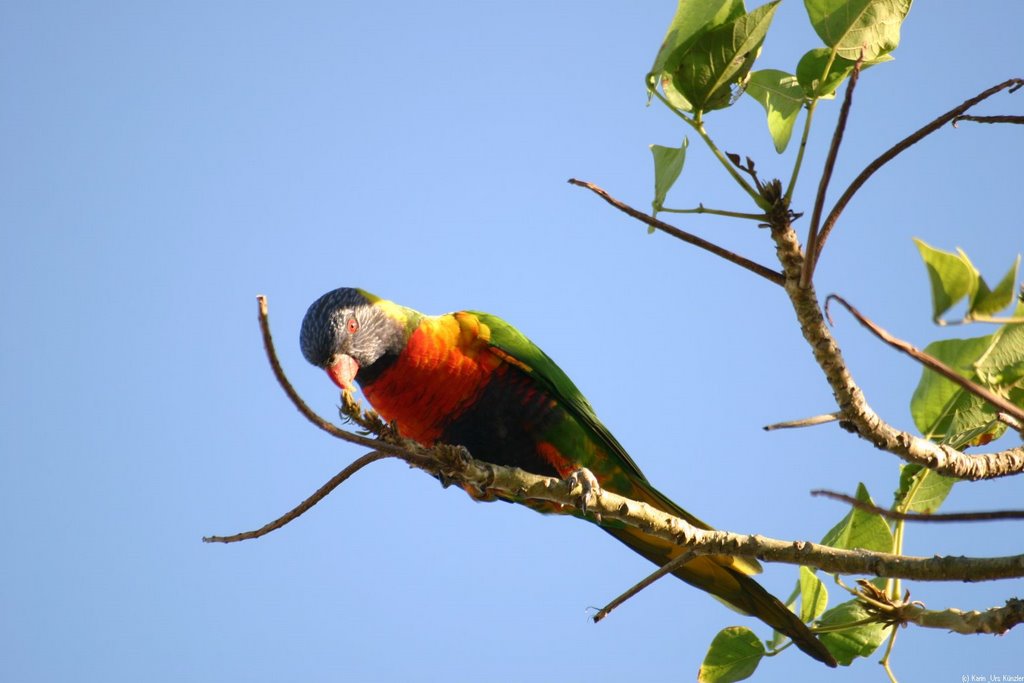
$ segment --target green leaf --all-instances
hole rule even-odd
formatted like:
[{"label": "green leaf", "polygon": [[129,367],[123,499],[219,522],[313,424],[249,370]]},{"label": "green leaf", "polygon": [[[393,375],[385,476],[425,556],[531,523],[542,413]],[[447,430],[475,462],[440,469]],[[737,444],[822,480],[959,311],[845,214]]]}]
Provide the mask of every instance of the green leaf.
[{"label": "green leaf", "polygon": [[805,0],[805,6],[812,25],[820,38],[831,48],[837,48],[839,56],[854,61],[863,55],[864,60],[873,60],[895,49],[899,42],[901,24],[911,7],[911,0]]},{"label": "green leaf", "polygon": [[795,76],[782,71],[767,69],[751,73],[745,92],[759,102],[766,111],[768,127],[777,152],[782,154],[789,143],[798,114],[805,100],[804,93]]},{"label": "green leaf", "polygon": [[[1010,384],[1018,384],[1021,377],[1020,367],[1024,362],[1024,323],[1003,325],[992,336],[994,342],[983,358],[975,364],[979,380],[990,388],[996,389],[1001,388],[1008,389]],[[1013,317],[1024,317],[1024,304],[1018,304]]]},{"label": "green leaf", "polygon": [[[978,279],[978,286],[969,305],[968,316],[977,315],[994,315],[1008,306],[1014,299],[1016,280],[1021,257],[1019,253],[1012,266],[994,290],[990,290],[984,279],[979,274]],[[966,255],[961,251],[961,255],[966,259]]]},{"label": "green leaf", "polygon": [[974,267],[959,254],[955,254],[934,248],[919,239],[913,239],[917,245],[928,272],[932,290],[933,310],[933,319],[938,321],[941,315],[963,298],[977,289],[978,276]]},{"label": "green leaf", "polygon": [[673,71],[686,48],[705,30],[716,25],[715,19],[723,11],[728,14],[738,4],[742,14],[742,0],[698,0],[679,0],[676,10],[647,78],[649,92],[657,86],[661,74]]},{"label": "green leaf", "polygon": [[917,464],[903,464],[900,470],[899,487],[894,496],[894,508],[907,512],[930,514],[936,512],[948,495],[953,485],[959,480],[955,478],[941,475],[929,469]]},{"label": "green leaf", "polygon": [[753,674],[765,653],[764,647],[760,640],[750,629],[743,627],[729,627],[719,632],[713,640],[698,673],[697,680],[701,683],[728,683],[745,679]]},{"label": "green leaf", "polygon": [[652,204],[653,210],[655,215],[661,210],[667,193],[680,175],[685,158],[688,141],[684,138],[682,145],[678,148],[674,148],[657,145],[650,145],[655,164],[655,194]]},{"label": "green leaf", "polygon": [[[995,411],[986,402],[967,391],[957,384],[924,367],[910,402],[911,415],[917,428],[924,437],[936,441],[942,441],[986,424],[995,418]],[[973,380],[977,379],[974,363],[994,344],[994,335],[969,339],[951,339],[934,342],[925,347],[924,352],[936,358],[965,377]]]},{"label": "green leaf", "polygon": [[[873,622],[852,628],[820,634],[819,638],[842,666],[850,665],[855,658],[870,656],[886,638],[886,627],[883,623]],[[866,619],[869,615],[858,600],[854,599],[840,604],[824,613],[818,622],[819,626],[835,626],[853,623]]]},{"label": "green leaf", "polygon": [[[1024,323],[1001,326],[995,333],[983,337],[941,340],[928,345],[924,351],[952,368],[965,377],[1007,398],[1018,405],[1022,405],[1022,391],[1021,368],[1024,363]],[[985,443],[999,437],[1005,430],[1005,425],[995,421],[998,411],[988,403],[949,380],[925,368],[911,400],[911,412],[916,426],[925,437],[936,441],[947,440],[992,424],[981,436],[974,439],[973,443]]]},{"label": "green leaf", "polygon": [[[879,514],[852,508],[846,516],[823,537],[821,544],[838,548],[853,549],[860,548],[882,552],[893,552],[893,539],[891,530],[885,519]],[[863,483],[859,483],[855,496],[859,501],[874,504]]]},{"label": "green leaf", "polygon": [[691,45],[680,56],[679,63],[671,72],[673,85],[692,105],[696,111],[710,111],[731,105],[734,86],[739,87],[749,72],[755,60],[780,0],[773,1],[726,23],[699,34]]},{"label": "green leaf", "polygon": [[800,619],[805,622],[810,622],[823,613],[828,603],[828,594],[825,585],[818,577],[814,571],[805,566],[800,566],[799,584],[801,599]]},{"label": "green leaf", "polygon": [[[828,99],[834,97],[835,90],[853,71],[856,61],[837,56],[832,60],[832,50],[828,48],[816,48],[805,53],[798,63],[796,71],[797,79],[807,97],[814,98]],[[862,71],[874,65],[894,60],[890,55],[884,55],[876,59],[863,62],[861,67]]]}]

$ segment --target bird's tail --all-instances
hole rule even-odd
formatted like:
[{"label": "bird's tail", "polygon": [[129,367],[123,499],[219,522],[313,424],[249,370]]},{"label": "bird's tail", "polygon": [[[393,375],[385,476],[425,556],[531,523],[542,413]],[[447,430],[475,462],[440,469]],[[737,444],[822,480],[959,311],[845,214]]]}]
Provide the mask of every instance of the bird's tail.
[{"label": "bird's tail", "polygon": [[[715,596],[741,611],[756,617],[791,639],[797,647],[810,656],[832,667],[838,666],[836,660],[825,646],[795,614],[749,575],[761,570],[755,561],[725,556],[696,556],[672,573],[677,577]],[[605,526],[605,530],[639,554],[660,566],[683,554],[685,550],[669,541],[647,534],[636,528]],[[712,528],[685,511],[644,481],[644,486],[635,486],[634,496],[658,508],[684,518],[701,528]]]}]

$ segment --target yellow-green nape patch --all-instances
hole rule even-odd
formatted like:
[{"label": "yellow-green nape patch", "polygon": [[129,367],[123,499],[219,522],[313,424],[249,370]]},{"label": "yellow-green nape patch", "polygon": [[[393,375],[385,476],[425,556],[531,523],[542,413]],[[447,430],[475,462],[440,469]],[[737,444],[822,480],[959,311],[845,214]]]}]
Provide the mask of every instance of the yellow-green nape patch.
[{"label": "yellow-green nape patch", "polygon": [[375,307],[384,312],[387,317],[395,321],[404,328],[409,321],[409,317],[410,309],[370,293],[364,290],[360,289],[358,291]]},{"label": "yellow-green nape patch", "polygon": [[368,300],[372,305],[384,300],[382,298],[360,288],[355,288],[356,291]]}]

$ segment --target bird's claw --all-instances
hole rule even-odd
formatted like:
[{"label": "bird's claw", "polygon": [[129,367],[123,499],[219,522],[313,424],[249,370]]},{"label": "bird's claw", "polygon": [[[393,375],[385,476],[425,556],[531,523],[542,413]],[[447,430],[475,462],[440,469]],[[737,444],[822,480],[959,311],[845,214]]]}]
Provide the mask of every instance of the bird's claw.
[{"label": "bird's claw", "polygon": [[565,480],[571,491],[574,491],[578,486],[582,489],[580,497],[579,508],[586,515],[589,506],[597,501],[597,499],[601,494],[601,487],[595,475],[589,470],[585,468],[579,468],[568,475]]}]

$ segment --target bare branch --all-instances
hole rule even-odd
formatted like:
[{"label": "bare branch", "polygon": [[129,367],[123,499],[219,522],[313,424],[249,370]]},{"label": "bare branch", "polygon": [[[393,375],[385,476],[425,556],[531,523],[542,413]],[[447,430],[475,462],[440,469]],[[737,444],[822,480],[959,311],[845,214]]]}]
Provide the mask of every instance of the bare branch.
[{"label": "bare branch", "polygon": [[651,585],[658,580],[671,573],[694,558],[695,554],[691,552],[686,552],[667,563],[646,577],[610,602],[593,616],[593,622],[597,623],[604,619],[612,611],[645,588]]},{"label": "bare branch", "polygon": [[962,115],[956,117],[952,120],[952,124],[955,128],[960,121],[967,121],[990,124],[999,123],[1024,124],[1024,116],[1018,115],[1000,115],[984,116]]},{"label": "bare branch", "polygon": [[873,161],[855,178],[836,203],[823,224],[813,256],[815,261],[819,258],[824,245],[842,212],[853,196],[875,172],[902,152],[964,113],[977,104],[997,93],[1008,89],[1013,92],[1024,84],[1024,79],[1013,78],[988,89],[971,98],[937,118],[894,145]]},{"label": "bare branch", "polygon": [[230,536],[213,536],[203,537],[203,542],[210,543],[216,542],[223,543],[230,543],[259,538],[284,526],[303,514],[325,497],[353,474],[367,465],[382,459],[392,457],[398,457],[393,454],[380,451],[373,451],[357,459],[332,478],[308,498],[286,514],[256,530],[238,533]]},{"label": "bare branch", "polygon": [[636,219],[652,227],[719,256],[748,270],[755,273],[777,285],[783,285],[783,279],[780,273],[732,252],[648,215],[612,197],[603,189],[591,183],[575,179],[569,179],[569,183],[592,191],[614,207]]},{"label": "bare branch", "polygon": [[860,500],[856,498],[845,494],[824,490],[812,490],[810,495],[830,498],[844,502],[860,510],[877,514],[890,519],[909,521],[932,522],[958,522],[1012,520],[1024,520],[1024,510],[1008,510],[954,513],[915,513],[901,512],[880,507]]},{"label": "bare branch", "polygon": [[[716,530],[703,530],[652,506],[604,490],[587,508],[587,519],[619,522],[642,529],[647,533],[674,542],[696,555],[718,555],[754,557],[760,560],[816,567],[829,573],[862,574],[929,581],[959,580],[982,581],[1024,576],[1024,555],[990,558],[940,557],[914,557],[867,551],[839,549],[803,541],[787,541]],[[566,511],[577,509],[579,494],[563,480],[532,474],[519,469],[484,463],[468,457],[463,449],[434,449],[438,457],[438,466],[451,480],[518,500],[532,499],[559,504]]]},{"label": "bare branch", "polygon": [[821,177],[814,205],[807,237],[806,252],[807,256],[801,273],[800,286],[805,287],[811,282],[817,259],[817,249],[820,220],[824,202],[828,187],[842,140],[852,102],[853,93],[859,78],[863,57],[863,49],[853,68],[841,108]]},{"label": "bare branch", "polygon": [[772,431],[782,429],[799,428],[829,423],[839,420],[842,416],[840,412],[831,413],[793,420],[780,422],[766,425],[762,428],[765,431]]},{"label": "bare branch", "polygon": [[936,358],[918,349],[909,343],[895,337],[869,319],[838,295],[831,294],[826,298],[825,309],[827,317],[829,302],[835,300],[845,307],[861,324],[889,345],[912,357],[920,363],[994,406],[1018,421],[1024,421],[1024,410],[1004,398],[966,378],[947,365]]}]

